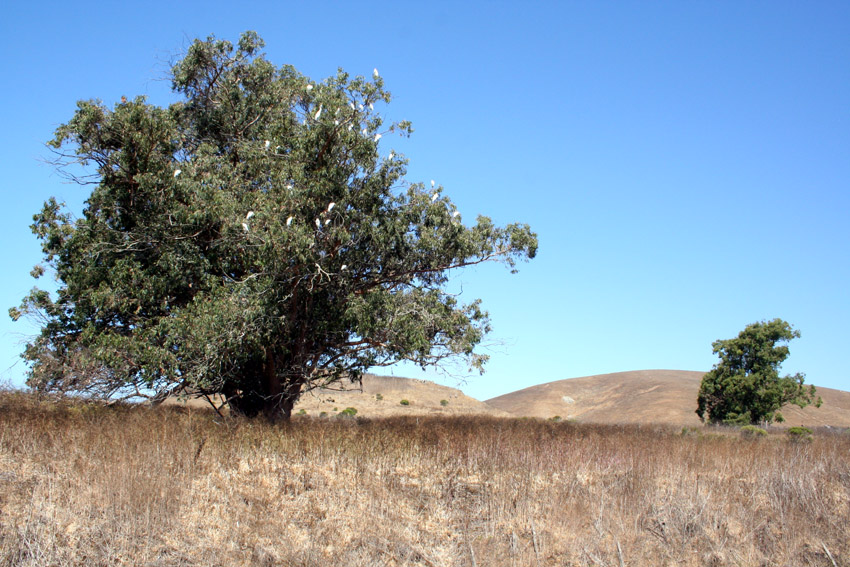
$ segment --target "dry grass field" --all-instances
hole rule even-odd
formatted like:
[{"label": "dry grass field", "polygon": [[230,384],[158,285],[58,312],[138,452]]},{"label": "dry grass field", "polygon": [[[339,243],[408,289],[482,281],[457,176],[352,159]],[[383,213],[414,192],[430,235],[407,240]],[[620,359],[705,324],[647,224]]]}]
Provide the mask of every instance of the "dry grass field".
[{"label": "dry grass field", "polygon": [[745,439],[732,430],[682,430],[634,426],[606,426],[482,416],[404,416],[376,419],[298,417],[287,426],[218,417],[214,413],[183,408],[104,407],[82,402],[38,400],[26,393],[0,392],[0,565],[80,565],[505,566],[849,566],[850,552],[850,432],[817,430],[811,442],[792,442],[783,431],[758,440]]}]

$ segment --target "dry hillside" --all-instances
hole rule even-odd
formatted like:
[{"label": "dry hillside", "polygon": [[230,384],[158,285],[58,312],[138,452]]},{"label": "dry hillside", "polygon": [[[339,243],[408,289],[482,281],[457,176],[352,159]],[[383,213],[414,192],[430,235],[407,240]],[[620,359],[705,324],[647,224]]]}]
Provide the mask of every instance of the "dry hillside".
[{"label": "dry hillside", "polygon": [[[440,385],[429,381],[398,377],[367,374],[362,378],[362,386],[342,383],[337,386],[341,389],[317,390],[303,395],[293,410],[297,414],[302,410],[309,415],[318,416],[323,412],[331,416],[349,407],[357,408],[357,415],[365,417],[384,417],[400,415],[437,415],[484,414],[494,416],[507,416],[511,415],[466,395],[458,389]],[[402,405],[402,400],[408,400],[408,405]]]},{"label": "dry hillside", "polygon": [[[546,418],[557,416],[586,423],[631,423],[644,424],[653,423],[692,426],[701,424],[695,413],[697,396],[703,372],[671,370],[643,370],[599,375],[555,381],[531,387],[487,400],[487,404],[515,415]],[[792,405],[783,409],[785,425],[830,426],[850,427],[850,392],[818,387],[818,392],[824,403],[820,408],[809,407],[802,409]]]},{"label": "dry hillside", "polygon": [[[437,384],[430,381],[398,377],[364,374],[361,385],[341,382],[330,389],[319,389],[303,394],[294,409],[294,415],[333,416],[348,408],[356,408],[356,416],[373,418],[403,415],[413,416],[434,415],[488,415],[496,417],[508,417],[512,415],[472,398],[457,389]],[[203,400],[174,400],[169,403],[198,408],[209,408],[209,403]],[[407,400],[407,404],[403,405],[401,400]]]}]

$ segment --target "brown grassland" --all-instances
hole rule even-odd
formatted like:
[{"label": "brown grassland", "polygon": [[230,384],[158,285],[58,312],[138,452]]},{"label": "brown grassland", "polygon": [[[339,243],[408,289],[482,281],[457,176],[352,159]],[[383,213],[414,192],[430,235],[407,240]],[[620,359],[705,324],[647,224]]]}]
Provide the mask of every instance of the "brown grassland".
[{"label": "brown grassland", "polygon": [[0,565],[282,565],[659,566],[664,565],[849,566],[850,558],[850,433],[818,429],[810,442],[792,442],[784,431],[759,439],[745,439],[733,431],[702,429],[684,431],[649,426],[608,426],[482,416],[416,416],[369,419],[299,417],[286,426],[219,417],[212,413],[184,408],[106,407],[78,401],[38,400],[28,393],[0,392]]}]

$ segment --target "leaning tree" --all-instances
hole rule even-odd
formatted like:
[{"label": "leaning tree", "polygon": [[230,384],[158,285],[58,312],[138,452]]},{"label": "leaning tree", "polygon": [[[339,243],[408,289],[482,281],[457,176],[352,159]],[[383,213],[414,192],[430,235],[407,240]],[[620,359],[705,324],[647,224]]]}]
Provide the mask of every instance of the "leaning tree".
[{"label": "leaning tree", "polygon": [[345,379],[357,381],[365,370],[406,360],[424,367],[458,356],[480,370],[487,357],[475,351],[490,327],[478,300],[463,304],[445,289],[450,270],[497,259],[514,268],[518,260],[534,258],[538,239],[526,224],[495,225],[483,215],[468,227],[440,187],[405,182],[406,158],[380,151],[379,139],[389,133],[411,134],[408,122],[386,123],[374,107],[392,100],[377,69],[369,79],[344,73],[316,83],[289,66],[274,67],[260,51],[264,44],[254,32],[244,33],[237,45],[215,39],[196,40],[172,70],[172,85],[181,100],[165,108],[149,104],[143,98],[123,99],[111,109],[98,101],[80,101],[72,120],[58,128],[51,144],[70,173],[87,166],[90,176],[75,179],[93,186],[80,219],[51,198],[34,218],[33,230],[60,285],[54,294],[35,288],[10,315],[40,315],[43,326],[22,355],[29,362],[29,387],[115,399],[142,395],[158,401],[174,394],[223,397],[236,413],[288,418],[301,393]]},{"label": "leaning tree", "polygon": [[747,424],[758,424],[785,421],[779,410],[786,404],[792,403],[802,408],[813,402],[818,408],[821,404],[814,386],[804,387],[804,373],[780,377],[779,368],[790,352],[785,343],[800,336],[800,332],[782,319],[774,320],[749,324],[736,338],[716,341],[712,344],[714,353],[720,355],[720,361],[703,377],[698,396],[698,407],[696,412],[702,420],[714,423]]}]

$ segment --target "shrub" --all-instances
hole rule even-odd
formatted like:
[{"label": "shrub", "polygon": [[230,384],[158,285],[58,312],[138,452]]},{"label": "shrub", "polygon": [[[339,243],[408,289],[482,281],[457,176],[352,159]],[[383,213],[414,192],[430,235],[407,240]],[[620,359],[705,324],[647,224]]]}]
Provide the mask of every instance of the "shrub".
[{"label": "shrub", "polygon": [[383,399],[383,397],[381,393],[379,393],[375,395],[375,399],[378,401],[384,400]]},{"label": "shrub", "polygon": [[357,413],[357,409],[353,407],[348,407],[342,411],[337,415],[341,416],[352,417],[356,415]]},{"label": "shrub", "polygon": [[325,411],[321,411],[319,415],[320,418],[324,418],[328,416],[328,413]]},{"label": "shrub", "polygon": [[448,400],[444,399],[440,400],[440,405],[444,407],[448,406],[449,404]]},{"label": "shrub", "polygon": [[767,431],[759,427],[752,425],[745,425],[740,428],[740,433],[743,438],[748,438],[753,439],[767,436]]},{"label": "shrub", "polygon": [[295,414],[302,416],[307,414],[306,410],[303,408],[302,408]]},{"label": "shrub", "polygon": [[556,415],[549,418],[549,421],[556,422],[560,422],[562,419],[562,417],[558,415]]},{"label": "shrub", "polygon": [[410,404],[410,403],[407,399],[403,399],[400,401],[400,405],[407,406],[411,405]]},{"label": "shrub", "polygon": [[801,442],[806,442],[811,441],[813,437],[811,429],[804,427],[796,426],[788,429],[787,433],[789,437],[792,441]]}]

